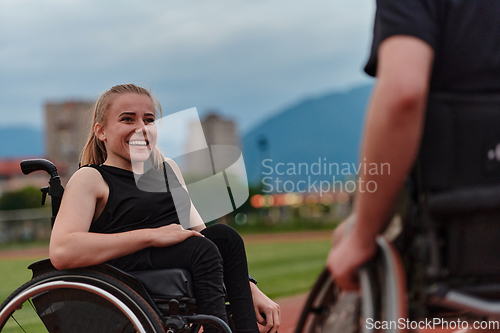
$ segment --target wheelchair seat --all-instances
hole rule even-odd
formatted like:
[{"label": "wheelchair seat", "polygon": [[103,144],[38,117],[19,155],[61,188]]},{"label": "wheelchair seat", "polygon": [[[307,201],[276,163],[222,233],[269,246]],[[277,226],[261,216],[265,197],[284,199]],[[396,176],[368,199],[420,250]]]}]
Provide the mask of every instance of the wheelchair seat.
[{"label": "wheelchair seat", "polygon": [[[157,307],[163,315],[170,315],[169,302],[174,299],[179,302],[181,313],[186,313],[193,309],[196,304],[192,280],[190,272],[184,269],[173,268],[173,269],[150,270],[127,272],[121,270],[109,264],[102,264],[89,267],[89,269],[97,271],[113,277],[122,282],[134,290],[142,297],[148,301],[152,307]],[[50,259],[44,259],[31,264],[28,268],[33,271],[33,278],[50,272],[57,271],[50,262]],[[72,269],[71,272],[78,272],[78,269]]]},{"label": "wheelchair seat", "polygon": [[419,157],[412,176],[415,185],[413,198],[416,214],[410,235],[415,239],[411,247],[403,250],[414,251],[407,257],[413,262],[414,274],[409,280],[410,289],[421,299],[411,299],[420,306],[421,314],[425,306],[429,308],[462,310],[478,316],[500,315],[500,252],[498,248],[500,237],[500,134],[498,130],[500,123],[500,96],[496,94],[461,95],[446,93],[434,93],[429,96],[425,126]]},{"label": "wheelchair seat", "polygon": [[154,302],[157,307],[164,316],[171,315],[171,307],[178,307],[170,302],[176,299],[179,305],[177,311],[182,314],[186,314],[195,310],[196,302],[191,274],[190,272],[184,269],[173,268],[173,269],[150,270],[144,271],[122,272],[125,274],[131,275],[141,283]]},{"label": "wheelchair seat", "polygon": [[150,270],[144,271],[137,271],[127,272],[141,282],[148,293],[156,301],[175,299],[194,299],[194,292],[192,280],[190,272],[184,269],[173,268],[173,269]]}]

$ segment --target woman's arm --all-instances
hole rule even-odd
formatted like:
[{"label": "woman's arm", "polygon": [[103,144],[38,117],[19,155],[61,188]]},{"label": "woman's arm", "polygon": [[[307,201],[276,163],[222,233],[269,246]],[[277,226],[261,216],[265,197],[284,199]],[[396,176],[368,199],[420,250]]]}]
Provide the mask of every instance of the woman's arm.
[{"label": "woman's arm", "polygon": [[[259,331],[262,333],[276,333],[281,323],[281,315],[280,306],[268,297],[252,282],[250,282],[250,285],[254,307],[256,314],[257,321],[260,325],[259,326]],[[265,315],[265,320],[262,315],[263,314]]]},{"label": "woman's arm", "polygon": [[53,265],[59,269],[63,269],[88,266],[97,264],[132,253],[147,247],[158,247],[169,246],[180,242],[193,235],[202,236],[198,232],[184,229],[178,225],[171,225],[155,229],[145,229],[113,234],[90,233],[89,229],[95,213],[98,200],[102,200],[107,197],[108,187],[97,170],[90,168],[82,168],[75,173],[67,184],[61,205],[52,232],[50,246],[50,258]]}]

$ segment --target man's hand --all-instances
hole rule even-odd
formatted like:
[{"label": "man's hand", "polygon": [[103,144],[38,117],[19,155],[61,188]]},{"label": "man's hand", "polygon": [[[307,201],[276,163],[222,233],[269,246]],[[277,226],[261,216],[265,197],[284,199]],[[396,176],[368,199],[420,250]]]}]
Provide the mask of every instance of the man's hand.
[{"label": "man's hand", "polygon": [[358,270],[361,266],[375,255],[377,247],[374,239],[373,242],[364,242],[359,239],[354,232],[352,232],[342,237],[330,252],[327,261],[327,266],[336,284],[340,289],[345,291],[350,290],[357,290],[359,287],[359,283],[357,279]]},{"label": "man's hand", "polygon": [[[260,333],[276,333],[281,323],[281,314],[279,305],[273,301],[263,293],[260,290],[254,283],[250,282],[250,286],[255,310]],[[265,319],[261,314],[261,313],[265,315]]]},{"label": "man's hand", "polygon": [[353,212],[341,223],[337,226],[333,232],[332,237],[332,241],[333,247],[337,246],[344,237],[351,232],[354,226],[356,216],[357,215]]}]

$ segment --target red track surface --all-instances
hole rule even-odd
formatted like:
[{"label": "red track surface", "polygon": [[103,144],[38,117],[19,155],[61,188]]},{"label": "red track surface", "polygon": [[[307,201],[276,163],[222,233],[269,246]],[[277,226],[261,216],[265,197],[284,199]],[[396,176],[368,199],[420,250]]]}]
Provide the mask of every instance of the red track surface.
[{"label": "red track surface", "polygon": [[306,294],[296,296],[282,299],[275,300],[280,306],[282,317],[282,323],[279,329],[279,333],[293,333],[302,309],[308,295]]},{"label": "red track surface", "polygon": [[0,260],[19,259],[31,259],[49,258],[49,251],[48,247],[43,247],[41,248],[34,248],[18,250],[10,250],[0,251]]}]

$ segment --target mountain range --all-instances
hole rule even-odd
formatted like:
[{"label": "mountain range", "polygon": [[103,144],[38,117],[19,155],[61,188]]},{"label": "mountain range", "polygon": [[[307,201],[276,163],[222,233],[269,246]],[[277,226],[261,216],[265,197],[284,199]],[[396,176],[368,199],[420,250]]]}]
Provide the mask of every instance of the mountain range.
[{"label": "mountain range", "polygon": [[40,157],[44,156],[44,138],[43,131],[39,129],[27,127],[5,127],[0,129],[0,143],[0,159],[6,159],[24,157]]},{"label": "mountain range", "polygon": [[299,180],[320,179],[327,179],[331,181],[333,176],[337,175],[337,179],[344,178],[347,172],[345,162],[350,166],[357,161],[363,122],[366,107],[373,85],[366,85],[344,92],[331,93],[321,96],[304,100],[283,110],[254,128],[244,135],[242,142],[248,178],[251,183],[255,183],[266,177],[274,181],[278,178],[283,182],[289,180],[297,184]]}]

